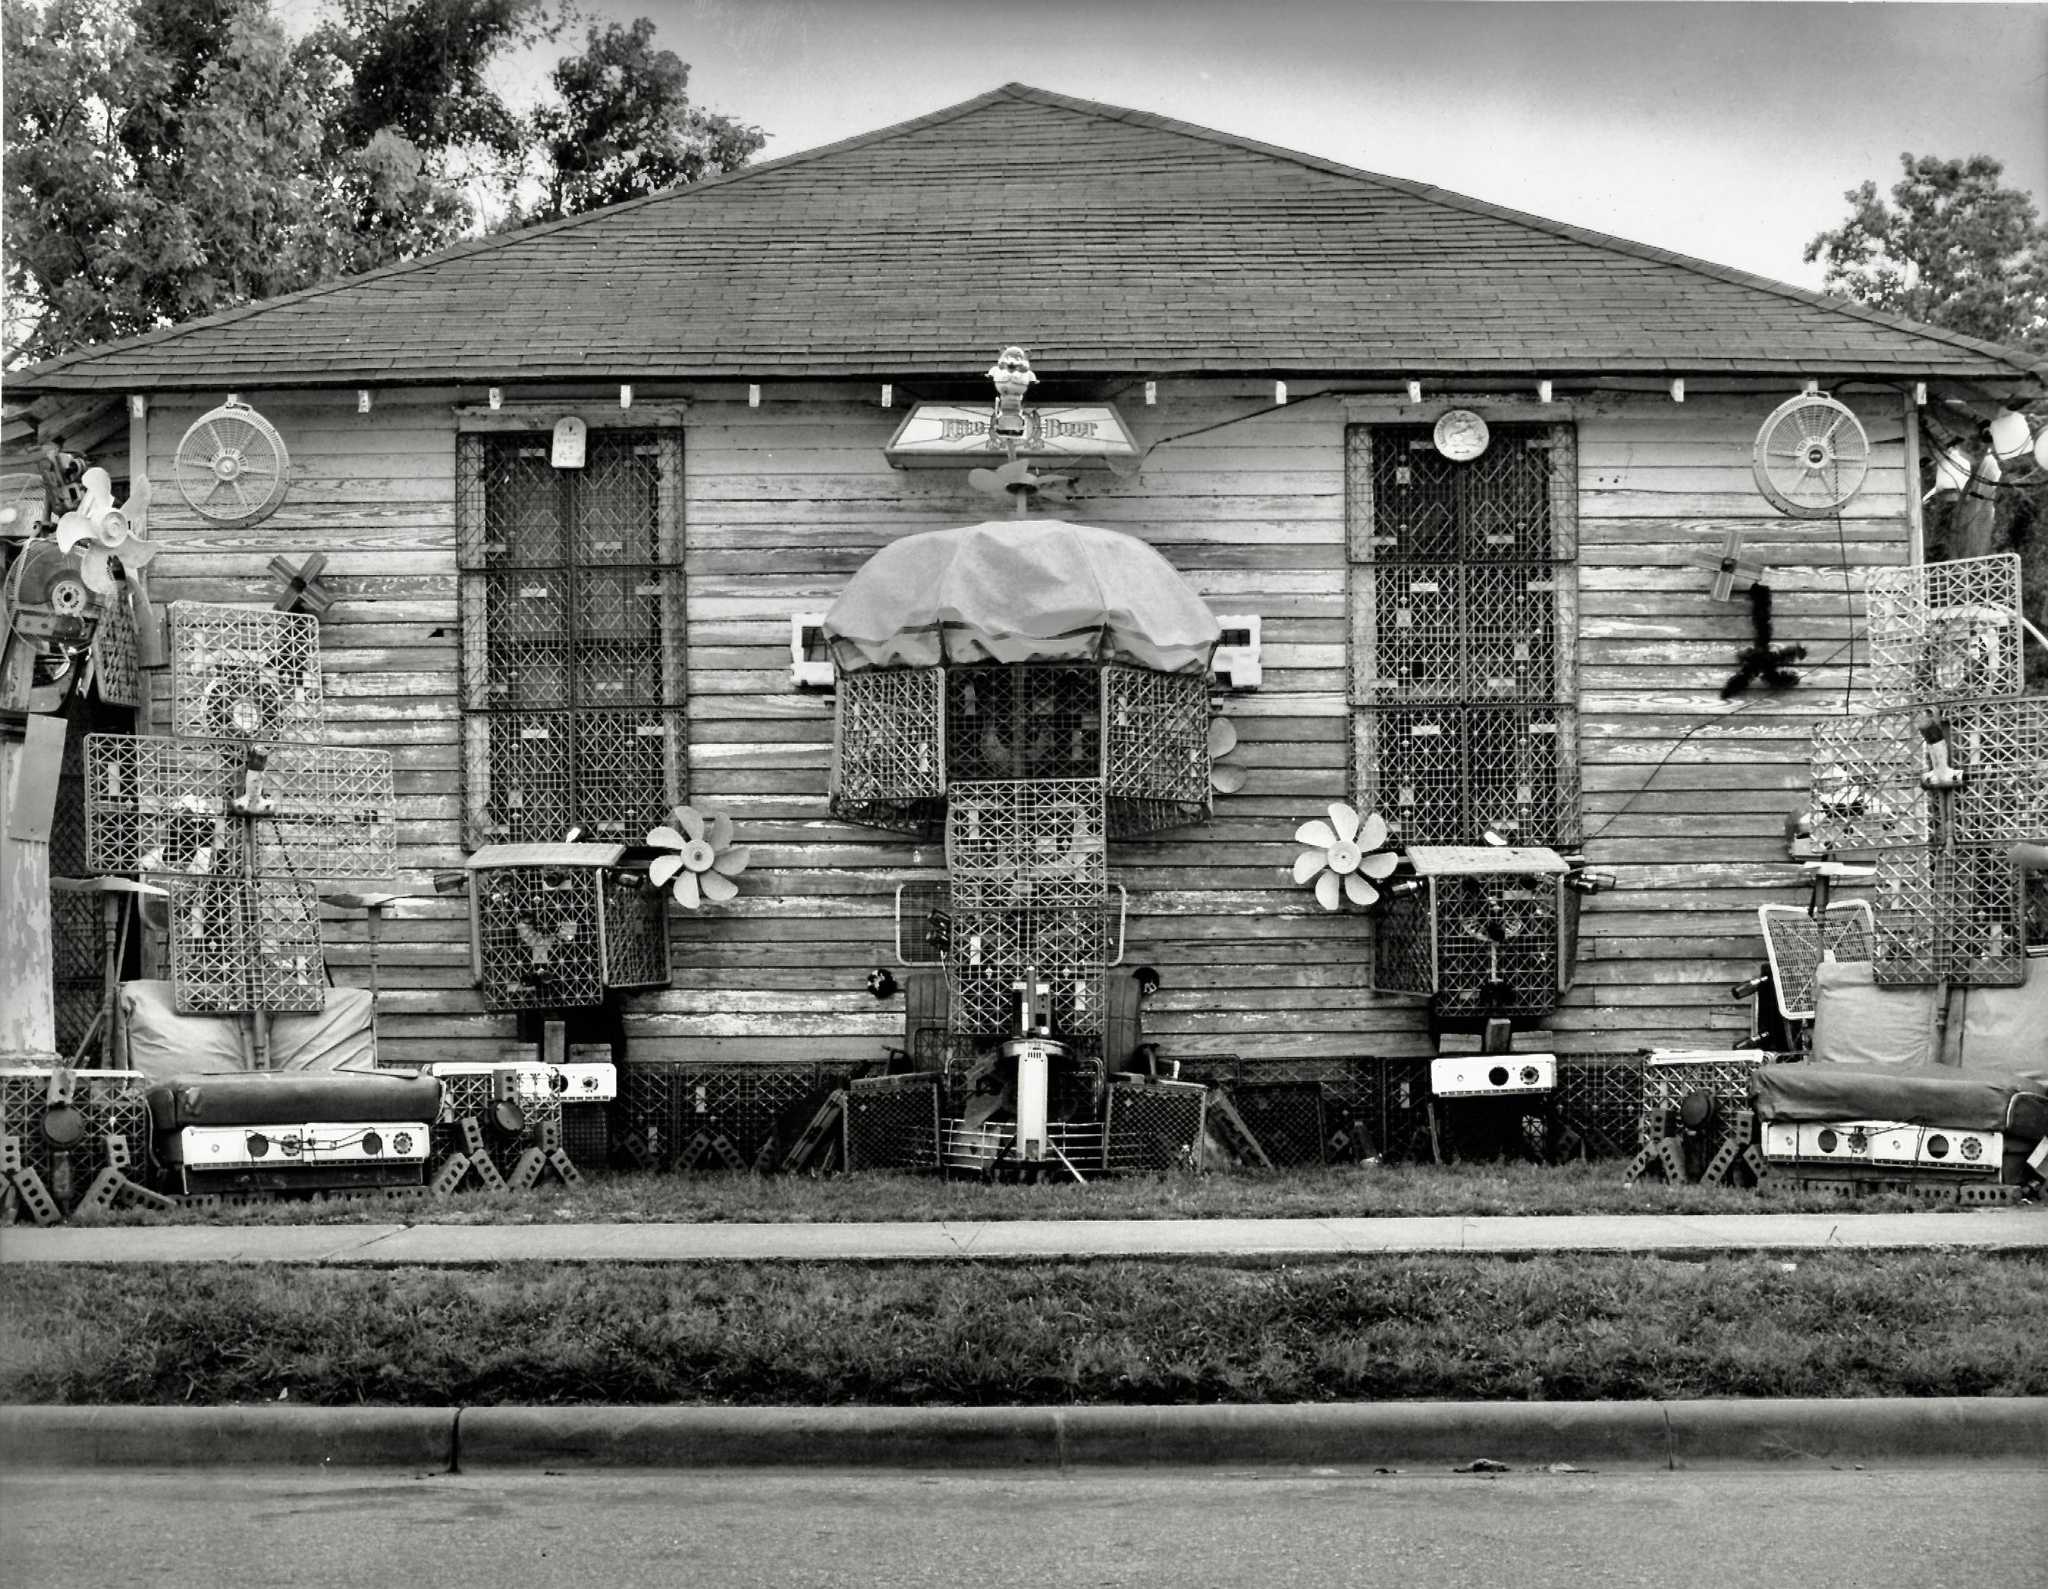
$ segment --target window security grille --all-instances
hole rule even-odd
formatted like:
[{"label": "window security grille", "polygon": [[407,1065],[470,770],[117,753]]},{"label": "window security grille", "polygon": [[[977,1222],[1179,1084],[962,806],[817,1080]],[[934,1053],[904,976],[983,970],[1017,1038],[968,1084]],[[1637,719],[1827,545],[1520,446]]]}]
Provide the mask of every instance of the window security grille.
[{"label": "window security grille", "polygon": [[1573,434],[1568,426],[1494,424],[1487,450],[1471,461],[1453,461],[1436,450],[1428,424],[1354,425],[1347,430],[1351,700],[1354,707],[1354,794],[1361,805],[1380,812],[1403,843],[1474,843],[1491,831],[1518,845],[1572,845],[1580,832],[1576,696],[1576,466]]},{"label": "window security grille", "polygon": [[679,433],[592,429],[582,469],[555,469],[546,432],[465,435],[459,443],[458,531],[462,568],[462,647],[467,836],[469,844],[558,841],[576,827],[590,840],[635,843],[685,796],[681,441]]}]

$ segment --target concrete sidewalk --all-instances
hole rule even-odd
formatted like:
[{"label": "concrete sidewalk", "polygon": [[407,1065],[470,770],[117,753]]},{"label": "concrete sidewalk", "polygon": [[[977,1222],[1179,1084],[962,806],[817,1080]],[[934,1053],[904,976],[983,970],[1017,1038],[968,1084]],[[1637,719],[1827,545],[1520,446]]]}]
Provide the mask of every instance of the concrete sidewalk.
[{"label": "concrete sidewalk", "polygon": [[0,1231],[0,1263],[261,1262],[310,1265],[469,1266],[524,1261],[567,1263],[626,1262],[964,1260],[1304,1257],[1453,1252],[1524,1254],[1561,1251],[1671,1253],[1956,1247],[1983,1250],[2048,1249],[2048,1208],[2025,1207],[1937,1213],[1267,1219],[1049,1220],[942,1223],[792,1223],[223,1226],[10,1228]]}]

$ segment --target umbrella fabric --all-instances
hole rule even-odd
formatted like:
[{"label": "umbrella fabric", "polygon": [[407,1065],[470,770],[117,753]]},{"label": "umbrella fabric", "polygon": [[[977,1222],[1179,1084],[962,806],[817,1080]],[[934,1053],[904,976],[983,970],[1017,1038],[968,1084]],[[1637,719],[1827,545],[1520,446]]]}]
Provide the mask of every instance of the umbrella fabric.
[{"label": "umbrella fabric", "polygon": [[1142,541],[1119,532],[1060,521],[1011,519],[912,535],[883,548],[858,570],[823,620],[835,663],[844,673],[873,668],[1054,661],[1122,662],[1166,672],[1205,670],[1221,633],[1214,615],[1170,563]]}]

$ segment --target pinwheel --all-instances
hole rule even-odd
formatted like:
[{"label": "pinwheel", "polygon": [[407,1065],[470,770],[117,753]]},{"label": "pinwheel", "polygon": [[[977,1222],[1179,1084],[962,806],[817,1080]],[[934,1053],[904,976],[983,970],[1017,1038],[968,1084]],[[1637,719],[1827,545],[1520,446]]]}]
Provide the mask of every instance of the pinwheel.
[{"label": "pinwheel", "polygon": [[686,805],[673,808],[671,824],[654,828],[646,836],[647,845],[669,852],[655,857],[649,865],[649,879],[656,888],[673,886],[673,897],[687,909],[697,909],[704,902],[721,903],[734,898],[738,890],[732,878],[745,870],[751,858],[747,848],[733,846],[734,828],[731,818],[722,813],[703,814]]},{"label": "pinwheel", "polygon": [[1344,899],[1362,907],[1375,903],[1379,896],[1372,881],[1383,880],[1395,870],[1399,860],[1393,852],[1383,849],[1388,837],[1385,821],[1375,813],[1361,820],[1359,813],[1341,802],[1329,806],[1329,820],[1313,819],[1296,830],[1296,841],[1309,847],[1294,862],[1293,875],[1296,883],[1313,883],[1318,902],[1327,910],[1336,911]]}]

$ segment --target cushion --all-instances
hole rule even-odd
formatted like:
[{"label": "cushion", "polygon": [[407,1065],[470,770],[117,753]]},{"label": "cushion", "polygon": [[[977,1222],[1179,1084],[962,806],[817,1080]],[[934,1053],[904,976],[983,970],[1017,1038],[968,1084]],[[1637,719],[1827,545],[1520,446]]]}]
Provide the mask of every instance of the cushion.
[{"label": "cushion", "polygon": [[1817,968],[1812,1053],[1817,1062],[1853,1065],[1930,1065],[1937,1060],[1938,989],[1935,985],[1877,986],[1871,961],[1825,961]]},{"label": "cushion", "polygon": [[2048,953],[2027,960],[2025,982],[2018,987],[1974,987],[1966,990],[1962,1000],[1962,1037],[1960,1063],[1966,1068],[2011,1071],[2048,1071]]},{"label": "cushion", "polygon": [[197,1125],[277,1125],[312,1121],[364,1123],[433,1123],[439,1114],[442,1084],[435,1077],[408,1072],[300,1072],[189,1076],[152,1087],[147,1097],[154,1122],[159,1131]]},{"label": "cushion", "polygon": [[1808,1062],[1765,1065],[1751,1074],[1750,1093],[1759,1117],[1766,1121],[1839,1122],[1857,1120],[1882,1120],[1950,1129],[2006,1131],[2022,1142],[2036,1141],[2048,1127],[2048,1088],[2019,1079],[1964,1074],[1951,1067],[1854,1066]]},{"label": "cushion", "polygon": [[[138,979],[122,984],[119,1008],[126,1034],[129,1068],[159,1079],[246,1071],[240,1019],[233,1016],[181,1014],[175,1010],[172,983]],[[374,1071],[373,1002],[367,989],[330,988],[323,1010],[274,1014],[270,1024],[272,1070],[277,1071]]]}]

